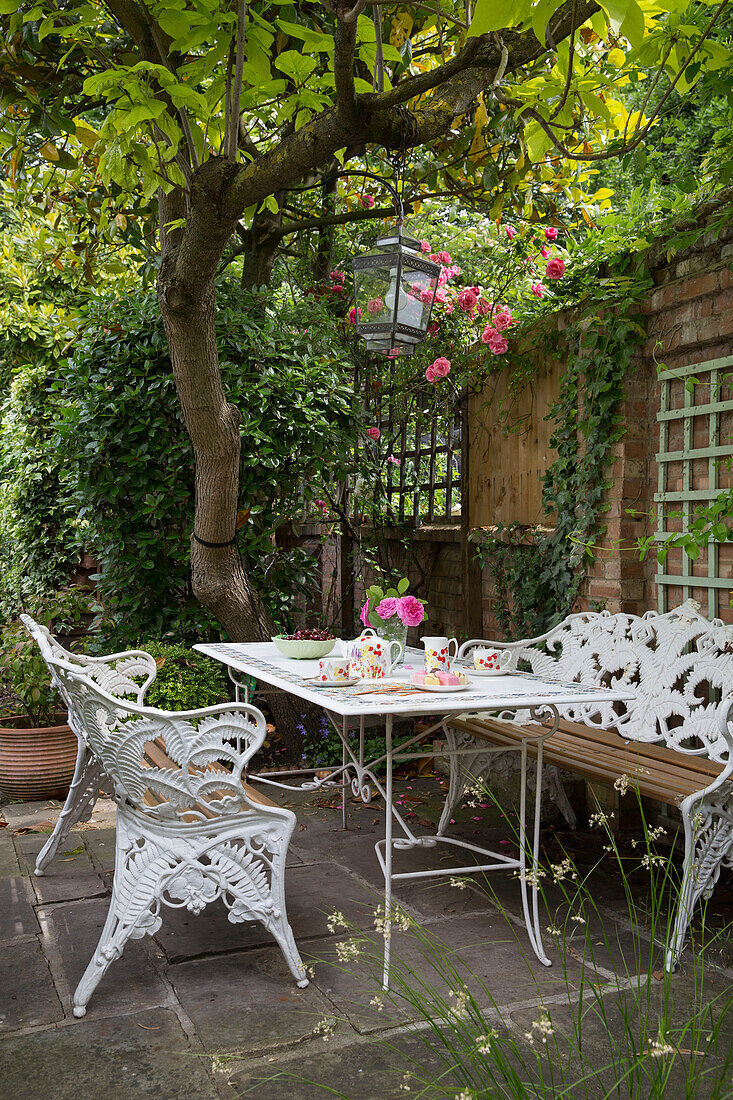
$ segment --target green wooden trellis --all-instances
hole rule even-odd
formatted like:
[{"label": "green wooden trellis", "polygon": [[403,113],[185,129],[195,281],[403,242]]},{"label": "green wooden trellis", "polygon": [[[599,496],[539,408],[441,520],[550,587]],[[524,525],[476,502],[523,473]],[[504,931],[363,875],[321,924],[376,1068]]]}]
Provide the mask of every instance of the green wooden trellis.
[{"label": "green wooden trellis", "polygon": [[[690,365],[660,374],[661,389],[660,406],[657,418],[659,424],[658,489],[654,496],[657,515],[657,539],[661,541],[670,533],[667,528],[670,509],[682,514],[683,528],[688,529],[695,507],[714,501],[720,487],[718,477],[721,460],[733,457],[733,444],[729,438],[721,442],[721,421],[724,414],[733,412],[733,398],[726,400],[717,399],[724,381],[729,381],[733,367],[733,356]],[[708,590],[708,617],[717,616],[719,590],[733,590],[733,579],[718,577],[718,545],[711,540],[707,550],[707,576],[693,575],[691,558],[686,554],[682,554],[681,574],[666,572],[666,563],[659,566],[656,578],[659,612],[668,610],[668,589],[673,586],[682,588],[683,600],[691,596],[693,588]],[[700,404],[694,404],[696,386],[684,388],[684,405],[680,408],[670,408],[672,385],[700,375],[710,375],[705,387],[710,400]],[[708,487],[700,489],[693,489],[693,463],[706,459],[708,469]],[[682,420],[683,446],[681,450],[669,450],[670,424]],[[695,418],[707,419],[707,447],[694,447]],[[670,490],[668,486],[669,465],[674,462],[682,462],[682,488]]]}]

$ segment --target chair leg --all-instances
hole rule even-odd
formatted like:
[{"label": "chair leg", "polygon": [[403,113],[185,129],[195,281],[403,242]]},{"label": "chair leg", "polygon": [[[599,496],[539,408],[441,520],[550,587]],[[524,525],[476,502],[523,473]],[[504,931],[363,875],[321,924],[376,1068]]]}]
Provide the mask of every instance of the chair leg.
[{"label": "chair leg", "polygon": [[104,771],[81,739],[79,741],[74,776],[65,802],[54,829],[36,859],[34,874],[38,877],[44,876],[46,866],[54,857],[73,825],[88,818],[98,796],[99,788],[105,777]]},{"label": "chair leg", "polygon": [[165,874],[170,873],[171,861],[160,846],[146,838],[142,847],[135,846],[128,838],[128,829],[118,815],[115,873],[110,906],[105,924],[95,951],[76,989],[73,999],[73,1014],[77,1017],[84,1017],[89,999],[112,962],[122,955],[125,945],[130,938],[138,939],[157,931],[162,922],[158,914],[160,880]]},{"label": "chair leg", "polygon": [[723,863],[730,860],[733,849],[733,820],[729,809],[721,805],[710,805],[699,802],[690,804],[693,800],[681,806],[685,832],[685,856],[682,882],[674,929],[665,962],[666,969],[671,972],[678,963],[696,903],[702,898],[710,897],[720,874]]}]

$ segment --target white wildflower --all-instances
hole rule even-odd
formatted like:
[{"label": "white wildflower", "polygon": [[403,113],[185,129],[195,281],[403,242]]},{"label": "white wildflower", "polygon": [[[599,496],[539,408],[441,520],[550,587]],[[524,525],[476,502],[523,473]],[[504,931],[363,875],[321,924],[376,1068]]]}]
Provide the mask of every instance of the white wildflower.
[{"label": "white wildflower", "polygon": [[515,872],[515,877],[518,877],[522,881],[532,886],[539,887],[540,885],[540,879],[545,876],[546,872],[542,868],[538,867],[533,869]]},{"label": "white wildflower", "polygon": [[560,929],[553,925],[548,925],[546,928],[547,933],[552,936],[555,936],[559,937],[562,933]]},{"label": "white wildflower", "polygon": [[399,1087],[399,1090],[407,1092],[411,1091],[411,1087],[409,1083],[411,1079],[412,1075],[408,1072],[403,1075],[402,1082]]},{"label": "white wildflower", "polygon": [[647,853],[642,858],[641,864],[646,869],[650,870],[656,866],[663,866],[666,862],[666,857],[662,855],[651,855]]},{"label": "white wildflower", "polygon": [[370,1006],[375,1007],[378,1012],[382,1012],[384,1008],[384,1002],[383,997],[377,994],[370,1001]]},{"label": "white wildflower", "polygon": [[663,836],[666,836],[667,830],[663,826],[659,825],[658,826],[648,829],[648,838],[649,842],[655,842]]},{"label": "white wildflower", "polygon": [[540,1019],[533,1022],[531,1030],[524,1035],[532,1045],[537,1037],[545,1046],[548,1038],[554,1034],[554,1030],[548,1012],[543,1009],[540,1015]]},{"label": "white wildflower", "polygon": [[456,1094],[455,1100],[474,1100],[474,1094],[468,1090],[463,1090],[460,1094]]},{"label": "white wildflower", "polygon": [[613,812],[609,814],[600,811],[600,812],[590,815],[589,824],[592,827],[604,827],[616,816]]},{"label": "white wildflower", "polygon": [[327,1042],[332,1036],[335,1030],[335,1021],[328,1017],[324,1017],[319,1022],[314,1029],[314,1034],[322,1036],[324,1042]]},{"label": "white wildflower", "polygon": [[451,886],[461,890],[467,889],[467,884],[465,880],[451,877],[449,883]]},{"label": "white wildflower", "polygon": [[495,1029],[491,1029],[484,1034],[477,1037],[476,1045],[476,1049],[478,1053],[486,1055],[490,1054],[492,1041],[498,1037],[498,1033]]},{"label": "white wildflower", "polygon": [[652,1058],[659,1058],[675,1054],[675,1048],[668,1043],[660,1036],[660,1038],[651,1041],[649,1048],[649,1053]]},{"label": "white wildflower", "polygon": [[313,979],[315,978],[315,971],[314,967],[307,967],[306,970],[306,974],[308,978]]},{"label": "white wildflower", "polygon": [[567,878],[573,880],[577,880],[577,873],[570,858],[565,858],[559,863],[549,865],[555,884],[558,884]]},{"label": "white wildflower", "polygon": [[333,911],[327,920],[327,925],[328,931],[332,933],[341,928],[347,928],[348,924],[342,912],[338,911]]},{"label": "white wildflower", "polygon": [[468,1008],[468,992],[464,990],[455,991],[450,989],[449,995],[456,1003],[449,1008],[452,1015],[459,1019],[463,1019],[467,1017],[469,1013]]},{"label": "white wildflower", "polygon": [[623,796],[626,794],[629,788],[631,781],[628,775],[624,774],[618,777],[614,783],[614,788]]},{"label": "white wildflower", "polygon": [[570,919],[575,922],[581,924],[585,924],[586,922],[585,918],[580,915],[573,915]]},{"label": "white wildflower", "polygon": [[375,912],[374,921],[375,930],[386,939],[390,935],[391,925],[394,925],[399,931],[408,931],[412,924],[412,918],[400,907],[394,905],[390,907],[388,917],[386,913],[384,906],[380,905]]},{"label": "white wildflower", "polygon": [[336,944],[336,954],[341,962],[351,961],[358,958],[361,953],[361,948],[356,940],[348,940]]}]

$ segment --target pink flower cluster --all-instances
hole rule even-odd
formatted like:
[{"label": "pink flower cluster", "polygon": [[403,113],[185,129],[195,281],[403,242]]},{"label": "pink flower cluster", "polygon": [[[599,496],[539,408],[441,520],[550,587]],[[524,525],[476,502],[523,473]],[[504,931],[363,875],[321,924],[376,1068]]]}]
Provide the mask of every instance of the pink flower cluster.
[{"label": "pink flower cluster", "polygon": [[[413,596],[407,595],[402,597],[390,597],[383,599],[375,609],[378,616],[383,620],[389,619],[396,615],[405,626],[412,627],[418,626],[425,619],[425,611],[422,602]],[[365,626],[369,625],[369,602],[367,598],[360,610],[360,619]]]},{"label": "pink flower cluster", "polygon": [[450,373],[451,367],[450,361],[444,357],[439,357],[426,369],[425,376],[429,382],[434,383],[440,379],[446,377]]},{"label": "pink flower cluster", "polygon": [[375,426],[366,429],[366,435],[375,441],[379,440],[381,433],[380,429]]}]

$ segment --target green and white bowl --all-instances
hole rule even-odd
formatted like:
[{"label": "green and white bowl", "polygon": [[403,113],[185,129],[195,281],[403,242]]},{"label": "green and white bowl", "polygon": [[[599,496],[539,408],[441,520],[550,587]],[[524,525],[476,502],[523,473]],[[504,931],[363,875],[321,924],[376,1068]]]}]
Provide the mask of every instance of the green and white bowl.
[{"label": "green and white bowl", "polygon": [[279,636],[272,636],[272,640],[279,651],[287,657],[294,659],[307,659],[314,660],[327,656],[335,646],[336,638],[324,641],[307,639],[299,640],[289,640]]}]

